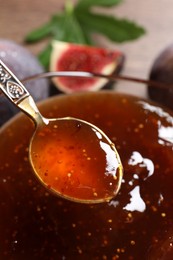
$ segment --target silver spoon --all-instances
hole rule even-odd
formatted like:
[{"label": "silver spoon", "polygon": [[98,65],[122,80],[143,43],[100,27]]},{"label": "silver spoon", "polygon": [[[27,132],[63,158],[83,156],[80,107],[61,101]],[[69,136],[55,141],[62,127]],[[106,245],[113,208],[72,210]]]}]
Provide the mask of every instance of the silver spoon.
[{"label": "silver spoon", "polygon": [[10,100],[14,104],[28,116],[31,118],[35,125],[35,131],[31,139],[29,146],[29,158],[33,171],[44,186],[57,195],[73,201],[85,203],[98,203],[111,200],[119,191],[121,184],[123,171],[121,161],[114,145],[110,139],[106,136],[104,132],[94,125],[81,119],[71,117],[57,118],[53,118],[49,119],[42,116],[37,107],[33,99],[25,87],[0,59],[0,88],[3,92]]}]

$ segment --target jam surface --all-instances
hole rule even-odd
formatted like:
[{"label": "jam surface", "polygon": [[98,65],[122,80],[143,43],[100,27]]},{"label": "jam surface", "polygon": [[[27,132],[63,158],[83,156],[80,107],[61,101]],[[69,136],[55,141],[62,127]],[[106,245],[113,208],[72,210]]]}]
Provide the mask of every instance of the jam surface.
[{"label": "jam surface", "polygon": [[108,203],[89,205],[72,202],[57,197],[45,189],[34,175],[28,160],[28,144],[33,132],[33,126],[29,119],[24,116],[19,117],[0,130],[0,209],[1,213],[0,220],[0,259],[77,259],[130,259],[173,259],[173,174],[173,113],[156,105],[137,98],[110,92],[100,92],[65,96],[54,98],[40,107],[43,115],[47,117],[63,117],[68,116],[77,117],[88,121],[96,125],[106,133],[115,145],[121,158],[124,169],[122,184],[120,191],[116,197]]}]

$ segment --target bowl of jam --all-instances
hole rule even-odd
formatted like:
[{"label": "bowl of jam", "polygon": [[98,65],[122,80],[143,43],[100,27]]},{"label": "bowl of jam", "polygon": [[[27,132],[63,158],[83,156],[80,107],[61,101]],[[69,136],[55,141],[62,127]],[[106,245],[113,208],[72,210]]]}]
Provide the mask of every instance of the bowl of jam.
[{"label": "bowl of jam", "polygon": [[64,260],[73,259],[110,259],[114,260],[119,259],[173,259],[173,209],[173,112],[157,104],[138,97],[109,90],[94,92],[85,92],[74,94],[53,96],[40,103],[39,108],[42,114],[47,118],[70,116],[79,118],[88,121],[102,129],[114,143],[120,156],[124,169],[124,173],[120,191],[116,197],[108,202],[96,204],[82,204],[60,198],[51,193],[42,186],[33,173],[28,158],[28,145],[34,129],[32,122],[23,114],[18,114],[0,128],[0,134],[0,251],[0,259],[60,259]]}]

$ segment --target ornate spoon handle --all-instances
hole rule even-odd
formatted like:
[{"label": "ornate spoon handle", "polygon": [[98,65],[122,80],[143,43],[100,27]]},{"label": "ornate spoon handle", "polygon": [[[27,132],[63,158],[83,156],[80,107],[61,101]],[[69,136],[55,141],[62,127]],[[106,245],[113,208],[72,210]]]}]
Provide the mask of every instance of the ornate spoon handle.
[{"label": "ornate spoon handle", "polygon": [[11,102],[24,112],[26,114],[33,120],[35,124],[42,123],[43,120],[45,124],[46,122],[47,124],[47,119],[44,118],[40,113],[32,97],[25,87],[24,86],[12,72],[8,69],[4,63],[0,60],[0,90],[2,90],[5,95],[9,98]]},{"label": "ornate spoon handle", "polygon": [[22,100],[28,96],[29,96],[29,93],[22,83],[18,80],[14,74],[6,67],[4,63],[0,60],[0,88],[9,99],[15,104],[19,104]]}]

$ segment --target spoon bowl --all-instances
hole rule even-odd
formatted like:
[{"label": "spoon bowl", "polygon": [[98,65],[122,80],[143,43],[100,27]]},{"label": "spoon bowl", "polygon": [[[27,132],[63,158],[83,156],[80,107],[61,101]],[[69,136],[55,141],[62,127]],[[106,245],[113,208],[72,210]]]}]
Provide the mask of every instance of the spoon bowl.
[{"label": "spoon bowl", "polygon": [[119,156],[113,143],[106,135],[103,131],[94,125],[81,119],[70,117],[48,119],[41,115],[33,99],[27,90],[23,85],[4,64],[0,61],[0,88],[9,99],[28,116],[30,117],[35,124],[35,131],[29,146],[29,157],[32,168],[35,174],[45,187],[57,195],[73,201],[85,203],[97,203],[109,201],[117,194],[120,188],[122,179],[122,165]]},{"label": "spoon bowl", "polygon": [[94,201],[95,203],[108,201],[117,194],[120,187],[121,179],[120,161],[114,145],[100,129],[82,120],[70,117],[55,119],[49,119],[45,125],[42,124],[37,126],[35,133],[31,140],[29,152],[30,156],[30,161],[35,173],[41,181],[47,188],[55,193],[68,199],[80,202],[91,203]]}]

